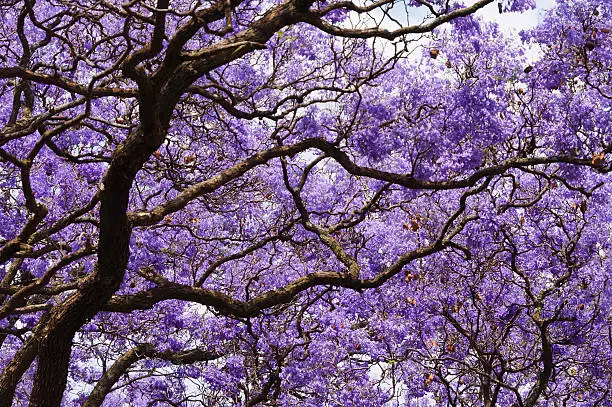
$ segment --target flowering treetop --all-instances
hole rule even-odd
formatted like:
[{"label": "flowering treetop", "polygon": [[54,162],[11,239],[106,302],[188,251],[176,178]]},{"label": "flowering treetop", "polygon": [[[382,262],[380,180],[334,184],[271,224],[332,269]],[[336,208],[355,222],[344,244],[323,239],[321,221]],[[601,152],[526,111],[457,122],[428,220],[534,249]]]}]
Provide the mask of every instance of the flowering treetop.
[{"label": "flowering treetop", "polygon": [[[0,123],[0,406],[201,405],[373,406],[400,405],[501,406],[608,405],[612,372],[610,157],[612,150],[612,9],[604,0],[559,0],[537,27],[511,38],[477,16],[492,0],[457,3],[436,0],[324,1],[129,1],[0,1]],[[535,7],[532,0],[499,2],[500,13],[519,12]]]}]

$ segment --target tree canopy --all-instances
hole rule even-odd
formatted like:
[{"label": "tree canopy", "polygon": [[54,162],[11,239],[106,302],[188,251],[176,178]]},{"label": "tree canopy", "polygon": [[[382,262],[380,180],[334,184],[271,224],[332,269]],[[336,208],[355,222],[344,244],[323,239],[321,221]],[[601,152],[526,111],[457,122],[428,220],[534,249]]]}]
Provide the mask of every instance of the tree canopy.
[{"label": "tree canopy", "polygon": [[558,0],[535,27],[512,35],[480,17],[483,7],[504,13],[520,13],[535,7],[534,0],[356,0],[129,0],[2,0],[0,10],[0,407],[11,406],[515,406],[607,406],[612,398],[612,218],[610,173],[612,146],[612,6],[606,0]]}]

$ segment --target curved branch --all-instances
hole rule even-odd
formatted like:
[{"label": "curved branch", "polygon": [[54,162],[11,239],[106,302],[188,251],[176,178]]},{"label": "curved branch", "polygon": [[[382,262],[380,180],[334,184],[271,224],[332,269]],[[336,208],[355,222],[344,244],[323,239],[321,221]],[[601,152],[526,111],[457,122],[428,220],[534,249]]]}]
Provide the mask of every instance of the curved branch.
[{"label": "curved branch", "polygon": [[168,214],[181,210],[195,199],[205,194],[212,192],[238,178],[248,171],[275,158],[294,155],[312,148],[318,149],[325,153],[336,161],[351,175],[371,178],[412,189],[437,190],[446,190],[466,188],[472,187],[485,178],[501,174],[511,168],[520,168],[539,165],[558,163],[566,163],[594,167],[603,170],[591,164],[591,160],[568,156],[557,156],[524,158],[520,157],[509,159],[502,163],[477,170],[469,176],[454,180],[421,180],[407,174],[393,173],[359,165],[350,159],[348,155],[334,144],[320,138],[311,138],[295,144],[275,147],[256,154],[225,170],[216,176],[187,188],[176,197],[161,204],[149,211],[133,212],[128,215],[131,226],[148,226],[158,223]]},{"label": "curved branch", "polygon": [[200,361],[207,361],[216,359],[221,356],[215,353],[204,351],[200,349],[194,349],[176,352],[168,350],[162,352],[156,351],[154,345],[147,343],[136,346],[129,350],[119,357],[108,370],[103,373],[96,385],[83,405],[83,407],[97,407],[101,406],[106,397],[123,374],[135,363],[140,360],[147,358],[157,358],[165,360],[175,364],[189,364]]},{"label": "curved branch", "polygon": [[420,25],[415,25],[404,27],[391,31],[379,28],[357,29],[342,28],[329,23],[323,20],[325,9],[321,12],[311,12],[305,13],[304,21],[329,34],[340,37],[355,38],[369,38],[378,37],[392,40],[404,35],[411,34],[417,34],[430,32],[439,26],[458,18],[470,15],[487,5],[495,0],[480,0],[471,6],[458,9],[446,14],[440,15],[428,23]]},{"label": "curved branch", "polygon": [[86,96],[99,97],[109,96],[112,97],[136,97],[138,93],[135,89],[111,88],[108,87],[94,88],[89,92],[89,87],[72,81],[58,75],[53,75],[38,73],[22,67],[19,66],[15,67],[0,68],[0,78],[14,78],[16,77],[34,82],[39,84],[52,85],[77,94]]}]

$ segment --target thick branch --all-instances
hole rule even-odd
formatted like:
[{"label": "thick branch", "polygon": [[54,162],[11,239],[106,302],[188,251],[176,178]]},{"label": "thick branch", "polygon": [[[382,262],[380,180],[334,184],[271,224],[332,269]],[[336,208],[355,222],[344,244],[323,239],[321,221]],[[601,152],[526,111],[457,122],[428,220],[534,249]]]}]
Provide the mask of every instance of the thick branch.
[{"label": "thick branch", "polygon": [[107,371],[102,374],[96,385],[83,405],[83,407],[97,407],[101,406],[107,396],[123,374],[135,363],[140,360],[146,358],[157,358],[165,360],[175,364],[190,364],[195,362],[213,360],[220,356],[217,354],[197,349],[175,352],[167,350],[162,352],[156,351],[154,345],[150,344],[141,344],[129,350],[119,357]]},{"label": "thick branch", "polygon": [[220,173],[216,176],[187,188],[176,197],[146,212],[129,213],[129,220],[132,226],[148,226],[158,223],[168,214],[181,210],[195,199],[205,194],[212,192],[238,178],[248,171],[275,158],[294,155],[312,148],[319,149],[335,160],[351,175],[372,178],[413,189],[436,190],[446,190],[468,188],[474,186],[482,179],[503,173],[511,168],[519,168],[556,163],[567,163],[592,166],[590,160],[567,156],[536,157],[528,158],[512,158],[500,164],[482,168],[466,177],[453,180],[421,180],[407,174],[393,173],[355,164],[346,153],[332,143],[320,138],[313,138],[291,145],[275,147],[252,156]]},{"label": "thick branch", "polygon": [[458,18],[470,15],[487,5],[495,0],[480,0],[471,6],[458,9],[446,14],[440,15],[428,23],[420,25],[415,25],[404,27],[391,31],[377,27],[365,29],[353,29],[337,27],[323,20],[324,12],[310,12],[305,14],[304,21],[316,27],[325,32],[338,37],[359,38],[369,38],[378,37],[392,40],[401,36],[409,34],[417,34],[431,32],[437,27]]},{"label": "thick branch", "polygon": [[86,96],[99,97],[109,96],[114,97],[137,97],[137,91],[133,89],[113,88],[105,87],[99,88],[95,88],[90,92],[87,86],[77,83],[58,75],[52,75],[35,72],[19,66],[15,67],[0,68],[0,78],[13,78],[17,77],[41,84],[52,85],[77,94]]}]

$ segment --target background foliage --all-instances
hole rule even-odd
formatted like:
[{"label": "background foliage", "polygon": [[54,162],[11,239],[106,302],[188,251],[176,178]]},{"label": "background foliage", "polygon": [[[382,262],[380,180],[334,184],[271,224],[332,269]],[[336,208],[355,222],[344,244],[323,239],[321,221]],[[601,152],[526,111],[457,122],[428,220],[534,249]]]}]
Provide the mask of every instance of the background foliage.
[{"label": "background foliage", "polygon": [[[478,17],[478,10],[494,0],[460,3],[434,0],[324,1],[113,1],[28,0],[0,2],[0,193],[0,406],[149,406],[242,405],[329,406],[438,405],[461,406],[609,406],[612,373],[610,160],[612,125],[612,33],[610,4],[601,0],[559,0],[537,27],[513,38]],[[500,12],[519,12],[535,7],[532,0],[499,2]]]}]

